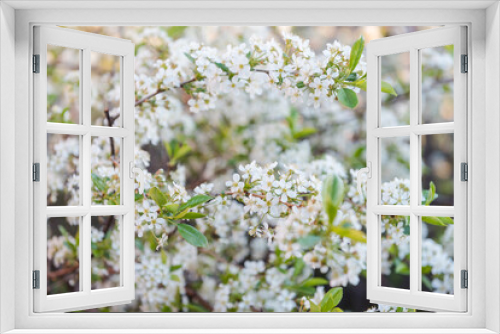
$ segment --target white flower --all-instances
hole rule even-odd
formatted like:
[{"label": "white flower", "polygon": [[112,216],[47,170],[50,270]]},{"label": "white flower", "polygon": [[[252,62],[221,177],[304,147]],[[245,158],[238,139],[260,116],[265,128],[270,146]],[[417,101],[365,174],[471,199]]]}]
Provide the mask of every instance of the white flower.
[{"label": "white flower", "polygon": [[273,185],[275,188],[274,192],[278,195],[280,195],[280,200],[283,202],[287,202],[289,198],[293,199],[297,197],[297,195],[296,191],[292,189],[293,183],[290,181],[286,182],[283,178],[279,180],[281,181],[275,181],[274,180]]},{"label": "white flower", "polygon": [[207,194],[211,192],[214,187],[214,184],[212,183],[205,183],[201,184],[194,189],[194,192],[197,194]]},{"label": "white flower", "polygon": [[190,111],[194,113],[198,113],[201,109],[201,101],[197,99],[191,99],[188,102],[189,107],[190,105]]},{"label": "white flower", "polygon": [[233,197],[236,197],[237,194],[242,193],[243,193],[244,189],[244,182],[240,182],[240,175],[238,174],[233,174],[233,181],[227,181],[226,184],[227,187],[231,187],[231,192],[233,193]]},{"label": "white flower", "polygon": [[321,92],[317,90],[315,90],[315,92],[309,94],[308,105],[313,105],[315,109],[318,109],[320,107],[321,101]]}]

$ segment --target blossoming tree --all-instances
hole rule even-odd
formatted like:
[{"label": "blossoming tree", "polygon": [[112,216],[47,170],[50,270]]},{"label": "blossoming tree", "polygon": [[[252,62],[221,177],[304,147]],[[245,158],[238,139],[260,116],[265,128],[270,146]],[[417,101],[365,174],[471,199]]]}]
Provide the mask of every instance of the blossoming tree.
[{"label": "blossoming tree", "polygon": [[[136,44],[136,164],[146,170],[145,195],[136,195],[136,300],[130,305],[112,308],[116,311],[176,312],[180,311],[249,312],[341,312],[346,299],[355,298],[343,290],[359,286],[366,276],[365,194],[358,192],[354,183],[357,169],[364,165],[363,116],[356,107],[364,102],[363,91],[366,87],[366,68],[363,60],[364,38],[358,38],[349,46],[337,42],[327,43],[322,52],[316,52],[307,40],[287,32],[278,40],[270,27],[256,35],[243,28],[240,35],[218,35],[211,47],[194,36],[204,28],[161,27],[157,28],[130,28],[129,34]],[[78,201],[78,141],[60,136],[49,140],[49,196],[52,203]],[[453,259],[445,244],[452,236],[453,221],[430,217],[426,223],[434,229],[425,240],[424,281],[428,289],[446,293],[452,291]],[[78,255],[78,232],[74,222],[69,219],[50,231],[48,258],[51,271],[49,291],[71,291],[75,284]],[[119,203],[119,169],[120,143],[112,139],[94,138],[92,142],[92,187],[94,202],[104,204]],[[111,218],[92,225],[92,274],[96,287],[114,286],[118,281],[118,224]],[[383,217],[383,270],[387,280],[395,284],[406,284],[409,260],[409,223],[405,217]],[[118,94],[113,88],[117,82],[116,63],[99,60],[94,69],[107,79],[93,82],[96,91],[109,92],[94,99],[92,119],[107,127],[120,120]],[[49,121],[73,122],[75,99],[70,98],[77,80],[72,71],[58,77],[57,70],[65,60],[64,54],[55,52],[51,57],[56,80],[49,84],[54,94],[48,114]],[[396,178],[382,184],[383,204],[409,204],[409,180]],[[394,102],[405,88],[396,81],[381,84],[386,98]],[[397,169],[406,169],[404,149],[396,146],[390,151],[404,162],[392,165]],[[429,206],[438,196],[432,181],[422,200]],[[403,311],[379,304],[369,311]]]}]

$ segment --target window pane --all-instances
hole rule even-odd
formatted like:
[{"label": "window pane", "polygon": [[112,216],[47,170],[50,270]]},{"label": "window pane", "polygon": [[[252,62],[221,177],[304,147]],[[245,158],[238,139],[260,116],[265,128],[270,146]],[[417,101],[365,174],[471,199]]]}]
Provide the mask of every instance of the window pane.
[{"label": "window pane", "polygon": [[80,50],[63,47],[59,46],[47,45],[47,121],[50,122],[79,124],[79,96],[80,74]]},{"label": "window pane", "polygon": [[407,216],[394,216],[380,215],[381,223],[381,286],[404,289],[409,289],[410,257],[410,218]]},{"label": "window pane", "polygon": [[421,51],[422,72],[421,76],[422,80],[421,90],[422,98],[422,123],[431,123],[448,122],[453,121],[454,117],[453,95],[454,83],[454,49],[453,45],[422,49]]},{"label": "window pane", "polygon": [[107,137],[92,137],[91,152],[92,204],[115,205],[120,205],[120,181],[121,169],[120,165],[121,149],[121,138]]},{"label": "window pane", "polygon": [[380,138],[381,156],[381,166],[380,164],[382,186],[381,184],[381,204],[386,205],[409,205],[410,201],[410,183],[409,179],[410,175],[410,160],[409,156],[410,148],[410,144],[409,137],[396,137],[392,138]]},{"label": "window pane", "polygon": [[121,238],[120,225],[121,217],[117,216],[96,216],[91,218],[91,238],[92,258],[91,262],[92,272],[92,289],[100,289],[104,288],[117,287],[121,286],[120,281]]},{"label": "window pane", "polygon": [[79,268],[79,229],[81,218],[77,217],[63,218],[49,218],[47,221],[47,294],[49,295],[80,291]]},{"label": "window pane", "polygon": [[447,217],[422,217],[422,290],[447,294],[453,294],[454,290],[453,282],[454,278],[454,231],[453,218]]},{"label": "window pane", "polygon": [[409,52],[385,56],[381,56],[381,80],[390,84],[395,89],[397,96],[385,93],[381,93],[381,121],[380,125],[383,127],[409,125],[410,119],[410,59]]},{"label": "window pane", "polygon": [[422,201],[423,205],[429,205],[454,206],[454,173],[453,169],[454,163],[454,155],[453,157],[454,145],[453,134],[439,134],[437,135],[427,135],[421,136],[422,154],[422,186],[423,192]]},{"label": "window pane", "polygon": [[121,82],[120,77],[120,61],[121,57],[112,55],[104,54],[92,51],[91,56],[91,124],[105,126],[121,126],[120,110],[121,90],[120,86]]},{"label": "window pane", "polygon": [[80,141],[79,136],[73,135],[47,134],[47,206],[57,206],[80,205],[79,165]]}]

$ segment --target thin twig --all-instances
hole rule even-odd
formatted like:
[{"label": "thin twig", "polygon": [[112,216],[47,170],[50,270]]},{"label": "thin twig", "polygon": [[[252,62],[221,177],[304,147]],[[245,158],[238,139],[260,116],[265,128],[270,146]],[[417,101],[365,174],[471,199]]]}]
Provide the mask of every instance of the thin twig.
[{"label": "thin twig", "polygon": [[[107,119],[108,125],[110,127],[112,127],[114,122],[116,118],[112,118],[109,113],[109,109],[105,109],[104,112]],[[109,137],[110,140],[111,154],[114,160],[116,154],[115,150],[114,139],[113,137]]]},{"label": "thin twig", "polygon": [[[301,204],[293,204],[286,202],[284,202],[280,200],[279,202],[291,208],[294,207],[302,207],[305,205]],[[266,198],[266,196],[259,194],[244,192],[243,195],[252,196],[254,196],[265,200]],[[237,193],[227,192],[226,195],[237,195],[242,193]]]},{"label": "thin twig", "polygon": [[63,268],[60,269],[55,271],[51,271],[47,273],[47,277],[51,280],[54,280],[61,276],[72,273],[78,269],[79,267],[79,263],[77,263],[72,266]]},{"label": "thin twig", "polygon": [[114,224],[112,223],[115,221],[115,217],[113,216],[109,216],[106,222],[106,224],[103,230],[104,235],[108,234],[107,233],[111,228]]},{"label": "thin twig", "polygon": [[[139,100],[136,101],[135,104],[136,107],[139,106],[145,102],[149,100],[157,95],[162,93],[166,91],[166,89],[164,89],[158,88],[157,91],[154,92],[145,96]],[[179,87],[174,87],[177,88],[183,88],[188,84],[196,81],[197,79],[195,78],[190,79],[190,80],[180,83]]]},{"label": "thin twig", "polygon": [[149,94],[145,96],[139,100],[136,101],[135,104],[136,107],[147,101],[153,97],[161,93],[165,92],[165,89],[158,89],[156,92]]},{"label": "thin twig", "polygon": [[188,286],[186,286],[185,289],[187,295],[195,301],[196,301],[202,306],[206,309],[211,312],[213,311],[213,308],[211,304],[202,297],[199,295],[197,291]]}]

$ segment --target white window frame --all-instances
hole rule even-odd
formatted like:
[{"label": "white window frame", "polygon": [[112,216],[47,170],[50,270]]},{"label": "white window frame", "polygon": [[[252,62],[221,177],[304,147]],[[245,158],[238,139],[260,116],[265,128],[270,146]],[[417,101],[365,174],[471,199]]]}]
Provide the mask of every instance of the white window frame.
[{"label": "white window frame", "polygon": [[[34,162],[39,163],[39,181],[33,185],[34,215],[33,223],[34,231],[34,270],[39,270],[39,288],[34,290],[34,312],[72,311],[112,305],[130,303],[135,297],[135,223],[134,178],[129,174],[134,162],[135,135],[134,90],[134,59],[135,45],[128,40],[93,34],[53,26],[35,26],[34,31],[34,54],[39,54],[39,72],[33,76],[34,102]],[[78,50],[79,56],[80,83],[79,92],[79,124],[71,124],[47,122],[47,45],[52,45]],[[47,219],[54,217],[79,217],[79,292],[47,295]],[[47,206],[47,134],[61,134],[79,136],[80,202],[78,206]],[[91,285],[91,220],[92,216],[118,216],[120,239],[120,287],[92,290]],[[116,127],[91,125],[91,56],[92,52],[117,56],[120,64],[120,125]],[[116,138],[120,140],[120,205],[91,205],[91,144],[93,136]]]},{"label": "white window frame", "polygon": [[[462,73],[461,56],[467,54],[466,27],[457,25],[437,28],[375,40],[367,44],[367,163],[371,168],[371,176],[368,180],[367,194],[367,297],[372,303],[390,304],[426,310],[442,310],[462,312],[466,310],[467,289],[461,288],[461,270],[467,270],[467,190],[469,182],[461,181],[461,163],[467,163],[467,133],[466,126],[467,104],[467,73]],[[454,294],[435,293],[422,291],[421,259],[422,253],[422,216],[440,216],[453,217],[454,221]],[[453,105],[454,117],[452,122],[427,124],[422,124],[422,95],[421,50],[446,45],[454,45],[453,88]],[[422,190],[422,162],[421,135],[453,134],[454,206],[421,206]],[[381,286],[381,215],[398,215],[410,217],[410,258],[409,289],[400,289]],[[381,124],[382,111],[380,82],[381,78],[381,60],[384,56],[407,53],[410,61],[410,84],[409,115],[410,121],[408,125],[385,127]],[[409,171],[410,187],[410,205],[380,205],[382,180],[381,141],[385,138],[406,138],[410,141]]]},{"label": "white window frame", "polygon": [[[0,281],[0,319],[2,331],[15,330],[11,333],[35,333],[47,328],[52,332],[70,333],[78,331],[71,329],[88,329],[87,333],[102,333],[105,329],[131,333],[160,332],[165,333],[186,332],[237,332],[236,328],[258,328],[277,333],[321,332],[378,333],[414,333],[417,327],[421,333],[492,333],[500,331],[500,288],[498,279],[500,272],[499,248],[500,192],[499,112],[500,103],[500,12],[497,2],[489,1],[434,2],[348,1],[319,2],[315,1],[284,1],[223,3],[213,2],[138,2],[130,1],[119,3],[104,0],[96,2],[10,1],[1,3],[0,24],[0,66],[2,73],[0,84],[1,107],[0,114],[0,212],[1,216]],[[31,288],[32,250],[32,184],[31,179],[33,112],[29,97],[33,95],[30,58],[32,41],[32,27],[37,24],[86,25],[365,25],[425,25],[460,24],[468,26],[469,36],[469,108],[468,131],[471,135],[468,145],[470,154],[469,225],[468,266],[469,270],[468,313],[405,314],[131,314],[33,314],[33,292]],[[491,255],[485,265],[486,248]],[[16,137],[12,146],[12,135]],[[12,201],[12,190],[16,194]],[[144,9],[123,9],[123,7]]]}]

